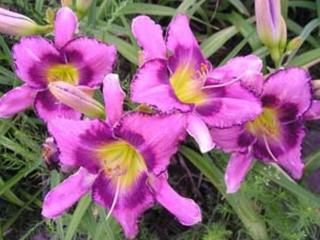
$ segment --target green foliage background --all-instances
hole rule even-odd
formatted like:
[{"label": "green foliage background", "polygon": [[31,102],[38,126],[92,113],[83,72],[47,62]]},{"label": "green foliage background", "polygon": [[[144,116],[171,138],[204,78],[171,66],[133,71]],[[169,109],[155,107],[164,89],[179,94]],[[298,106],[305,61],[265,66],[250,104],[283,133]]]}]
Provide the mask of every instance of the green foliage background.
[{"label": "green foliage background", "polygon": [[[277,239],[281,240],[320,239],[320,197],[306,188],[306,181],[309,175],[320,166],[320,156],[317,143],[317,137],[306,138],[304,152],[307,167],[304,178],[297,184],[293,182],[275,166],[265,166],[257,163],[240,192],[233,196],[224,194],[223,173],[228,156],[216,151],[204,156],[199,155],[193,142],[189,141],[174,158],[170,169],[172,185],[182,194],[193,198],[200,204],[203,210],[204,220],[202,224],[189,228],[182,227],[162,207],[155,207],[142,218],[138,240],[174,240]],[[18,240],[29,239],[46,239],[69,240],[74,239],[113,240],[124,239],[120,228],[113,219],[106,220],[106,211],[92,203],[89,196],[82,199],[75,208],[57,220],[46,220],[41,217],[41,206],[43,198],[50,188],[58,184],[65,176],[55,170],[50,171],[41,159],[41,145],[46,136],[45,126],[37,119],[32,111],[28,111],[8,120],[0,120],[0,239]],[[115,72],[120,74],[123,86],[127,91],[131,79],[137,67],[138,57],[138,47],[130,31],[131,19],[140,14],[150,15],[165,27],[176,13],[183,12],[190,16],[193,30],[200,42],[203,52],[217,66],[222,64],[234,56],[255,53],[265,61],[265,73],[271,72],[273,66],[267,50],[260,42],[257,35],[254,22],[253,0],[209,0],[183,0],[141,1],[95,0],[81,20],[80,32],[116,45],[119,52],[118,62]],[[315,80],[320,77],[319,65],[320,59],[320,0],[293,1],[282,0],[283,12],[287,23],[290,39],[297,37],[302,44],[299,48],[287,52],[283,59],[283,66],[295,65],[309,68]],[[56,0],[1,0],[0,6],[22,13],[42,24],[46,24],[46,13],[49,8],[55,11],[60,7]],[[2,94],[21,83],[15,75],[10,49],[18,39],[0,34],[0,94]],[[308,129],[312,136],[318,136],[318,124],[309,124]],[[267,228],[267,237],[262,233]]]}]

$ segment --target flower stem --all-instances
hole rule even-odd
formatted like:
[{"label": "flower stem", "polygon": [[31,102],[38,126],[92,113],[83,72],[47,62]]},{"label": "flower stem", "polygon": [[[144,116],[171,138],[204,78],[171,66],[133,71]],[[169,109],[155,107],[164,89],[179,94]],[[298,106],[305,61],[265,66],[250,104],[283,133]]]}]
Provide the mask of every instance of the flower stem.
[{"label": "flower stem", "polygon": [[255,240],[267,240],[269,239],[266,228],[266,224],[261,217],[254,207],[253,202],[244,195],[240,190],[234,194],[226,194],[225,186],[224,181],[223,174],[217,166],[213,162],[211,158],[207,155],[201,155],[192,149],[183,145],[180,149],[180,152],[196,167],[200,170],[219,191],[223,195],[234,210],[244,225],[251,237]]}]

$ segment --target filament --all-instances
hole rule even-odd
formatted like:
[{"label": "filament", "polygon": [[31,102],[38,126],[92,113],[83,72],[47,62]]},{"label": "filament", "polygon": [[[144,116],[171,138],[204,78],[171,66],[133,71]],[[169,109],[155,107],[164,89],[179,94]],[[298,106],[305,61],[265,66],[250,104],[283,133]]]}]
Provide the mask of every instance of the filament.
[{"label": "filament", "polygon": [[267,140],[265,135],[263,135],[263,139],[264,139],[265,146],[268,152],[271,157],[275,162],[279,162],[272,152],[270,148]]},{"label": "filament", "polygon": [[117,182],[116,189],[112,204],[108,213],[106,217],[106,220],[108,220],[113,212],[119,197],[120,187],[120,179],[121,178],[117,177]]},{"label": "filament", "polygon": [[236,82],[240,81],[240,78],[236,78],[228,82],[221,84],[211,85],[203,87],[203,89],[210,89],[223,87],[228,86]]}]

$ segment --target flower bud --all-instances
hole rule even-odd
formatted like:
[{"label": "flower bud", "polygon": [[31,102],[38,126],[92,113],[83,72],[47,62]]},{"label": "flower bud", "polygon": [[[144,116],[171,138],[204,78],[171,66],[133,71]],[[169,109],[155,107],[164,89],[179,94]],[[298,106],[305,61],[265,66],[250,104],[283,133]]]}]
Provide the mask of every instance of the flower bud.
[{"label": "flower bud", "polygon": [[61,102],[66,105],[78,111],[91,118],[105,118],[105,114],[104,107],[97,101],[90,96],[78,86],[75,86],[65,82],[53,82],[49,84],[49,89],[52,94]]},{"label": "flower bud", "polygon": [[262,42],[269,48],[275,48],[284,49],[285,47],[287,35],[287,31],[285,22],[281,14],[281,5],[280,0],[255,0],[255,10],[257,30],[259,36]]},{"label": "flower bud", "polygon": [[294,38],[288,43],[287,48],[287,50],[286,50],[288,54],[289,54],[296,50],[300,48],[303,42],[302,38],[299,36]]},{"label": "flower bud", "polygon": [[91,5],[93,1],[91,0],[77,0],[76,3],[76,8],[77,12],[80,16],[84,15],[84,14]]},{"label": "flower bud", "polygon": [[17,36],[24,36],[45,33],[52,31],[52,26],[41,26],[36,23],[31,19],[21,14],[16,13],[2,8],[0,8],[0,32],[6,34]]},{"label": "flower bud", "polygon": [[72,7],[73,1],[74,0],[61,0],[61,4],[64,8],[65,6],[68,7]]},{"label": "flower bud", "polygon": [[313,80],[312,82],[313,90],[313,94],[316,99],[320,99],[320,80]]}]

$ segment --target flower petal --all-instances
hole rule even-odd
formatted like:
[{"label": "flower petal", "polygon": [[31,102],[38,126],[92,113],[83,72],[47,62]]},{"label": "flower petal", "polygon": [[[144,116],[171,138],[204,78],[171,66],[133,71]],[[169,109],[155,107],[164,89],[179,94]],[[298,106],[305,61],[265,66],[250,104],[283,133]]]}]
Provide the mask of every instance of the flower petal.
[{"label": "flower petal", "polygon": [[260,114],[262,110],[260,104],[254,100],[254,102],[243,99],[239,99],[224,97],[222,98],[214,98],[209,101],[205,104],[197,106],[196,109],[197,112],[206,123],[210,126],[221,128],[230,127],[236,125],[242,124],[250,120],[252,120]]},{"label": "flower petal", "polygon": [[218,147],[228,152],[238,151],[242,152],[247,151],[248,147],[254,143],[255,139],[255,137],[247,132],[245,126],[243,125],[239,125],[241,126],[236,126],[228,128],[211,128],[210,132],[211,132],[212,137],[213,141],[216,145]]},{"label": "flower petal", "polygon": [[183,111],[187,111],[190,110],[190,106],[179,102],[174,93],[171,86],[170,86],[168,73],[165,61],[154,60],[146,63],[139,69],[132,82],[131,87],[131,100],[138,103],[142,103],[156,106],[158,108],[162,111],[170,111],[174,109],[179,109]]},{"label": "flower petal", "polygon": [[83,196],[90,190],[97,176],[90,174],[85,168],[80,168],[77,172],[69,177],[49,192],[46,196],[43,203],[42,215],[47,218],[56,218],[60,216],[79,200]]},{"label": "flower petal", "polygon": [[53,119],[58,117],[62,117],[72,119],[80,119],[81,115],[82,114],[65,105],[61,103],[47,90],[44,91],[40,92],[38,92],[34,102],[34,106],[37,113],[45,122],[47,122]]},{"label": "flower petal", "polygon": [[118,127],[115,131],[116,135],[127,141],[138,149],[142,155],[146,163],[148,170],[158,174],[166,170],[172,156],[178,149],[179,142],[184,139],[185,135],[186,121],[187,120],[184,114],[158,115],[151,116],[146,114],[136,112],[127,115],[123,118]]},{"label": "flower petal", "polygon": [[66,7],[61,7],[63,8],[60,8],[56,15],[56,17],[54,25],[54,30],[55,44],[57,48],[62,48],[65,44],[71,40],[72,40],[74,34],[77,28],[78,23],[76,15],[73,12],[70,8]]},{"label": "flower petal", "polygon": [[207,63],[202,54],[199,46],[196,39],[193,34],[192,30],[190,29],[188,16],[179,14],[172,20],[168,28],[167,43],[168,50],[171,51],[172,55],[169,59],[169,63],[170,69],[173,73],[181,64],[188,65],[192,65],[195,70],[199,70],[202,63],[205,64]]},{"label": "flower petal", "polygon": [[77,120],[72,120],[60,118],[51,120],[48,124],[48,128],[50,133],[54,138],[57,143],[58,147],[60,151],[60,157],[61,163],[66,165],[78,167],[83,166],[91,172],[95,173],[99,171],[100,167],[95,151],[101,145],[108,142],[113,139],[112,134],[110,127],[106,124],[97,120],[92,121],[86,120],[81,121]]},{"label": "flower petal", "polygon": [[313,99],[312,104],[308,111],[303,115],[303,119],[308,120],[316,120],[320,119],[320,101],[318,100],[314,100]]},{"label": "flower petal", "polygon": [[167,176],[166,172],[158,177],[155,177],[152,179],[150,184],[152,189],[154,190],[155,197],[158,203],[160,203],[164,207],[177,218],[180,223],[184,225],[189,226],[199,223],[202,219],[200,207],[191,199],[180,196],[168,183]]},{"label": "flower petal", "polygon": [[83,38],[78,38],[66,44],[62,50],[61,50],[65,56],[69,63],[75,65],[79,72],[79,84],[88,86],[93,87],[101,84],[105,76],[112,71],[113,66],[116,58],[116,48],[112,45],[108,45],[102,42],[92,39],[81,37]]},{"label": "flower petal", "polygon": [[[248,55],[246,56],[236,57],[230,60],[224,65],[220,67],[214,69],[210,72],[208,81],[214,83],[226,83],[232,81],[237,78],[240,79],[242,85],[257,95],[261,94],[264,79],[262,73],[261,73],[263,65],[262,60],[258,57],[254,55]],[[244,70],[243,66],[247,66]]]},{"label": "flower petal", "polygon": [[123,105],[125,97],[125,93],[122,89],[120,84],[119,77],[117,74],[108,74],[104,80],[103,85],[103,90],[105,106],[106,115],[109,122],[111,126],[113,125],[119,120],[123,113]]},{"label": "flower petal", "polygon": [[253,158],[250,152],[249,151],[245,153],[233,153],[230,158],[226,169],[225,177],[225,181],[227,189],[227,193],[233,193],[237,192],[240,187],[242,181],[244,180],[247,173],[250,169],[253,162]]},{"label": "flower petal", "polygon": [[42,89],[46,87],[47,83],[46,72],[47,67],[52,64],[59,63],[62,61],[61,57],[59,53],[53,45],[45,39],[40,37],[26,37],[21,39],[19,43],[15,44],[13,48],[13,56],[15,60],[16,69],[16,73],[21,80],[27,83],[32,87],[38,88]]},{"label": "flower petal", "polygon": [[311,79],[307,71],[301,68],[294,67],[286,70],[282,70],[278,71],[270,76],[266,81],[264,85],[263,92],[263,97],[270,96],[276,96],[277,100],[279,104],[288,103],[294,104],[298,107],[298,111],[297,116],[302,116],[309,108],[311,104],[311,97],[312,99],[311,90]]},{"label": "flower petal", "polygon": [[125,192],[120,192],[117,198],[116,193],[116,186],[109,180],[108,180],[104,174],[100,174],[96,182],[93,187],[93,197],[94,201],[101,205],[101,206],[110,210],[114,201],[116,201],[112,214],[115,218],[121,225],[127,238],[132,239],[137,235],[138,231],[138,221],[140,216],[149,208],[154,204],[154,199],[146,184],[147,180],[147,175],[145,174],[141,175],[137,180],[133,186]]},{"label": "flower petal", "polygon": [[208,152],[214,148],[214,144],[211,137],[210,132],[207,125],[202,121],[200,117],[199,117],[194,114],[189,114],[188,117],[188,121],[187,132],[195,139],[199,146],[202,153]]},{"label": "flower petal", "polygon": [[36,90],[30,87],[26,84],[23,85],[15,88],[3,95],[0,99],[0,118],[9,118],[16,114],[17,113],[22,111],[31,106],[32,106],[36,94]]},{"label": "flower petal", "polygon": [[163,33],[160,25],[157,24],[151,19],[147,16],[139,16],[134,18],[132,22],[132,32],[136,39],[139,45],[143,50],[143,60],[140,65],[150,60],[158,58],[159,59],[166,59],[166,51],[167,53],[166,47],[163,36]]}]

